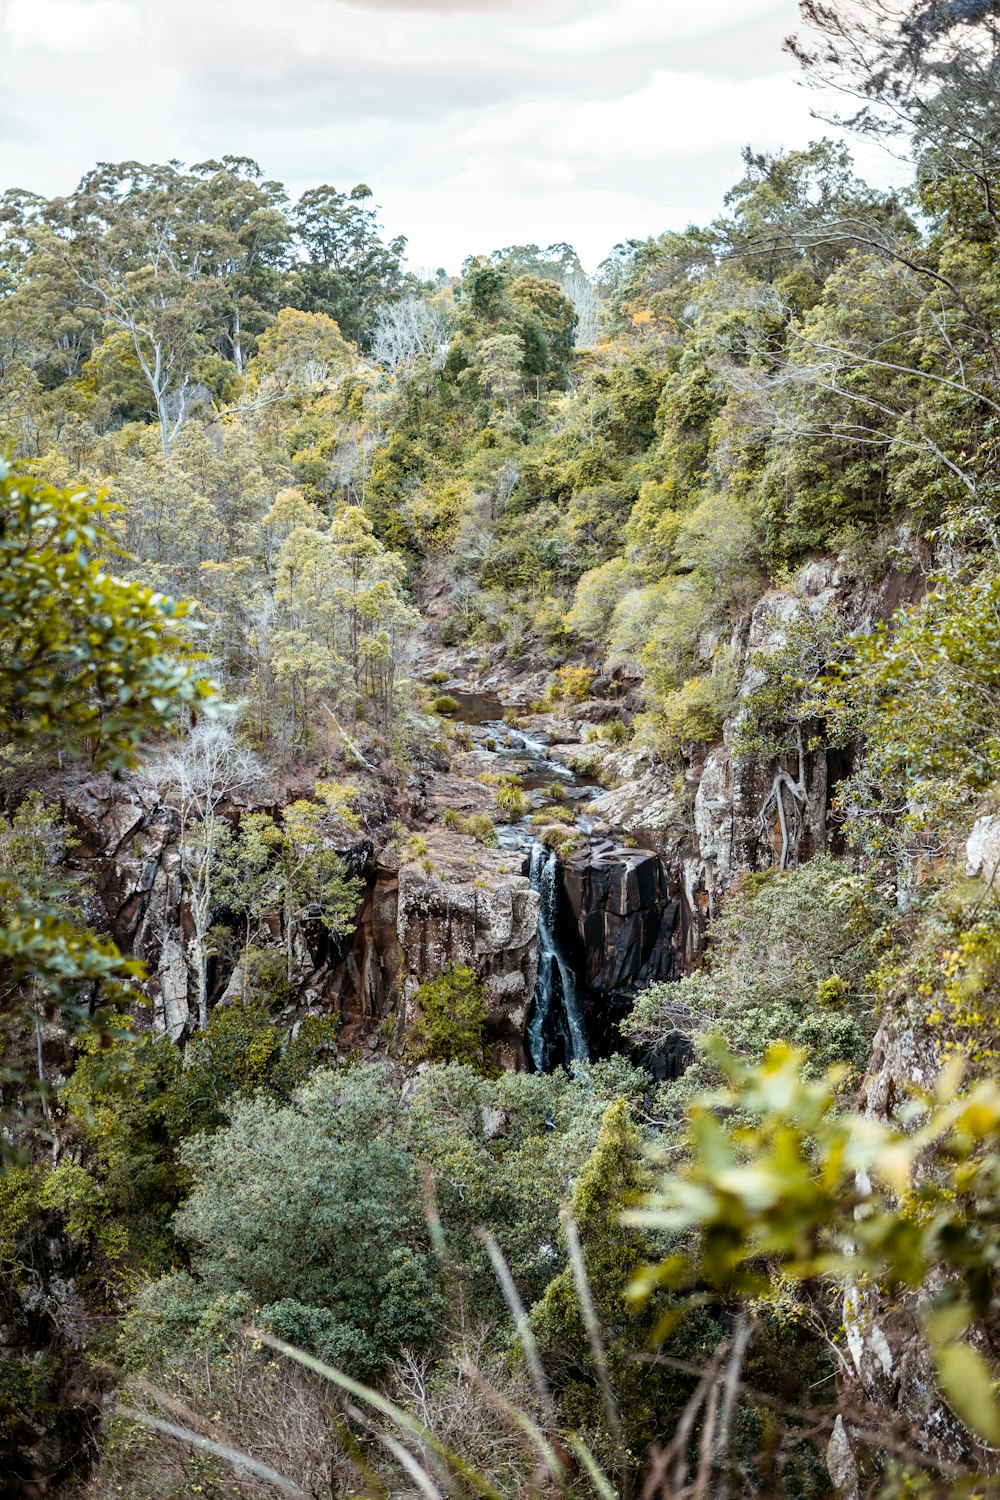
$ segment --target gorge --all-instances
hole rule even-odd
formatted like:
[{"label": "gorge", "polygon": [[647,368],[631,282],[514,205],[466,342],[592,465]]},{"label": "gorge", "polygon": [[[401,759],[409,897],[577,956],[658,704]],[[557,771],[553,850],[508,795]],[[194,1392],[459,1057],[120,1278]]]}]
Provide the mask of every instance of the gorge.
[{"label": "gorge", "polygon": [[[248,157],[97,163],[72,192],[50,198],[12,187],[0,200],[0,1500],[834,1500],[960,1500],[1000,1486],[1000,393],[1000,25],[995,4],[802,4],[809,42],[789,42],[795,63],[861,108],[849,125],[913,154],[913,181],[897,189],[862,181],[840,134],[777,152],[746,149],[714,218],[616,243],[596,270],[563,241],[471,252],[454,274],[411,266],[364,185],[288,190]],[[423,20],[444,32],[507,24],[444,4]],[[384,35],[429,4],[369,6]],[[524,19],[533,37],[581,8],[570,0]],[[592,38],[606,0],[559,31]],[[646,158],[631,140],[624,203]],[[619,87],[612,47],[601,87]]]}]

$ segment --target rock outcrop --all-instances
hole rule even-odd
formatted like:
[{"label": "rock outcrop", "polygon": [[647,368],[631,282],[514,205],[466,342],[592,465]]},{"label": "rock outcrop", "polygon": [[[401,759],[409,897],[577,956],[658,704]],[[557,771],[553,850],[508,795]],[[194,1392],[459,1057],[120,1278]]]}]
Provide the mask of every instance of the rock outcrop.
[{"label": "rock outcrop", "polygon": [[617,1023],[630,1007],[637,990],[654,981],[675,978],[682,972],[690,919],[683,893],[672,881],[659,854],[606,839],[594,842],[558,867],[556,938],[564,961],[572,968],[591,1055],[606,1055],[618,1046]]},{"label": "rock outcrop", "polygon": [[[846,1404],[881,1413],[900,1438],[917,1451],[943,1464],[956,1464],[992,1474],[1000,1471],[1000,1454],[985,1447],[959,1420],[942,1398],[926,1340],[916,1313],[916,1304],[939,1288],[928,1284],[913,1299],[886,1298],[877,1286],[849,1285],[844,1300],[845,1357],[841,1360],[839,1383]],[[942,1069],[941,1037],[926,1025],[917,1005],[888,1009],[874,1038],[870,1059],[856,1104],[863,1113],[882,1122],[900,1124],[899,1111],[916,1091],[932,1094]],[[967,873],[990,881],[1000,860],[1000,819],[988,814],[976,821],[966,845]],[[865,1445],[852,1443],[850,1423],[842,1422],[827,1461],[842,1493],[848,1497],[858,1494],[857,1460]],[[994,1361],[999,1351],[990,1344],[986,1327],[974,1326],[971,1339]]]},{"label": "rock outcrop", "polygon": [[[612,787],[591,802],[589,811],[661,855],[692,919],[686,933],[686,960],[692,963],[702,946],[707,919],[716,914],[723,896],[744,872],[763,869],[779,861],[782,839],[776,816],[760,817],[778,770],[798,779],[797,756],[765,763],[739,756],[734,747],[748,697],[762,681],[759,659],[782,648],[794,624],[837,610],[844,631],[868,629],[923,593],[924,571],[916,542],[902,535],[899,549],[911,558],[911,571],[894,570],[878,585],[867,584],[851,574],[841,560],[829,558],[807,563],[789,587],[767,591],[734,630],[728,643],[739,671],[735,706],[723,726],[721,741],[706,752],[694,752],[682,778],[666,770],[650,757],[631,749],[603,754],[599,770]],[[850,769],[850,754],[823,747],[805,752],[803,759],[804,807],[791,859],[799,862],[831,846],[836,834],[829,814],[836,784]]]},{"label": "rock outcrop", "polygon": [[[438,830],[433,834],[429,872],[416,863],[400,864],[400,856],[360,833],[342,853],[351,872],[363,876],[365,889],[354,932],[344,943],[332,942],[320,925],[303,933],[295,952],[294,994],[282,1017],[290,1027],[307,1011],[339,1015],[344,1047],[379,1045],[386,1017],[410,1001],[418,983],[459,964],[473,968],[484,981],[489,1007],[489,1032],[498,1064],[523,1067],[522,1031],[536,980],[538,898],[520,867],[520,857],[482,848],[470,838]],[[154,785],[140,778],[100,776],[80,781],[63,778],[49,788],[74,831],[73,865],[88,878],[88,920],[147,966],[148,1024],[180,1042],[194,1024],[195,991],[185,890],[181,878],[178,816]],[[216,967],[212,975],[214,1002],[225,1003],[242,995],[242,973]],[[242,809],[233,807],[228,813],[234,822]]]},{"label": "rock outcrop", "polygon": [[396,930],[403,967],[403,984],[409,1007],[421,981],[431,979],[458,965],[472,968],[484,982],[488,1011],[488,1035],[497,1064],[509,1068],[524,1068],[523,1032],[537,974],[539,898],[526,876],[511,868],[509,860],[491,851],[481,851],[476,873],[459,869],[453,879],[425,872],[417,865],[406,865],[399,871]]}]

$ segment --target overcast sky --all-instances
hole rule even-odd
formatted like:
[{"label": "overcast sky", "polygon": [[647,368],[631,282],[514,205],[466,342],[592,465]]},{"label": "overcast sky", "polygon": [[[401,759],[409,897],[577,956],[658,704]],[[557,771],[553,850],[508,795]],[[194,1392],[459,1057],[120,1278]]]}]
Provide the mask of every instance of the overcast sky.
[{"label": "overcast sky", "polygon": [[[796,26],[796,0],[0,0],[0,187],[19,186],[50,194],[68,191],[96,160],[200,160],[228,152],[252,156],[294,193],[324,181],[346,189],[363,180],[373,188],[388,231],[408,235],[413,265],[457,269],[466,256],[514,242],[569,240],[592,268],[618,240],[705,221],[720,209],[723,192],[740,174],[739,150],[799,147],[825,130],[808,113],[816,98],[800,86],[781,39]],[[894,173],[889,159],[870,155],[861,163],[868,178],[884,185]]]}]

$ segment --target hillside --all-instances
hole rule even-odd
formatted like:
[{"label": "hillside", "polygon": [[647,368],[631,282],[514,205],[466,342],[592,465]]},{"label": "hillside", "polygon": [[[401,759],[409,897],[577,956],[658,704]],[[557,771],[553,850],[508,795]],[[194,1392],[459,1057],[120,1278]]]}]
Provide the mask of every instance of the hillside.
[{"label": "hillside", "polygon": [[0,1497],[152,1500],[299,1495],[786,1497],[994,1495],[1000,1466],[996,1261],[1000,1136],[996,1011],[1000,953],[1000,547],[996,477],[1000,366],[995,8],[906,7],[906,25],[806,6],[819,52],[798,44],[806,73],[848,80],[865,126],[909,143],[915,179],[898,194],[866,186],[838,136],[777,155],[752,153],[713,223],[617,244],[593,276],[569,245],[510,245],[427,279],[405,268],[405,241],[384,236],[369,188],[312,187],[294,202],[249,159],[98,166],[65,198],[9,190],[0,202],[0,1088]]}]

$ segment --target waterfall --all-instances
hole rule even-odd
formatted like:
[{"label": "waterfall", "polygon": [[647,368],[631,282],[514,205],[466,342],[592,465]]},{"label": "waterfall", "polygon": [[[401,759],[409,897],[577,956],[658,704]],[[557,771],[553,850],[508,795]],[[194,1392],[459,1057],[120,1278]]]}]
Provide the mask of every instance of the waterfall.
[{"label": "waterfall", "polygon": [[558,860],[555,852],[536,842],[531,849],[529,873],[531,886],[540,895],[538,972],[531,1009],[525,1031],[526,1046],[536,1071],[545,1071],[548,1047],[553,1031],[562,1033],[567,1045],[567,1061],[586,1061],[588,1057],[587,1035],[577,996],[575,974],[560,950],[556,937],[556,916]]}]

